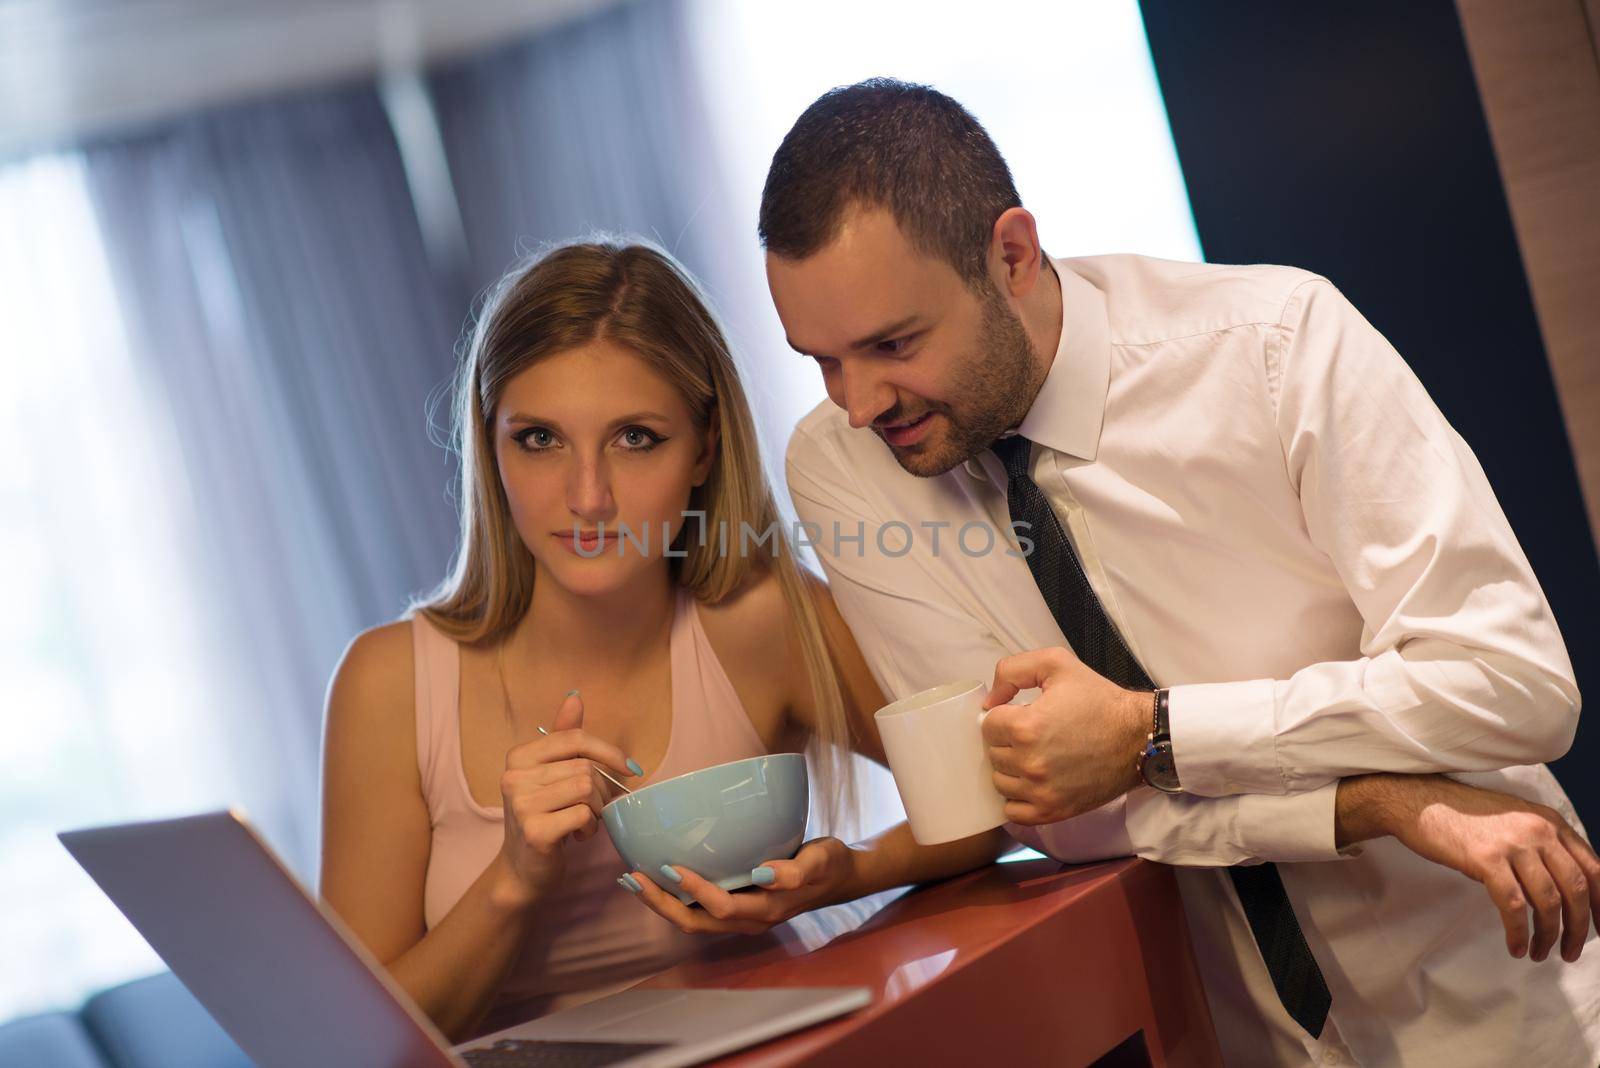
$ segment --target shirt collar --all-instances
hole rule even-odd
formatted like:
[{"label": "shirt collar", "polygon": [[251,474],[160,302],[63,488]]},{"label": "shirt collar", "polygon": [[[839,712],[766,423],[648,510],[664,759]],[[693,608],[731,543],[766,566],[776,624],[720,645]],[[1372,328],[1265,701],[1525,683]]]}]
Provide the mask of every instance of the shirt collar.
[{"label": "shirt collar", "polygon": [[[1110,374],[1110,345],[1104,293],[1073,270],[1065,260],[1051,259],[1062,288],[1062,322],[1060,340],[1047,377],[1026,416],[1015,431],[1046,448],[1091,461],[1096,457],[1102,427]],[[996,459],[993,472],[986,472],[984,458],[993,456],[986,451],[966,462],[965,469],[973,478],[1006,482]]]},{"label": "shirt collar", "polygon": [[1110,342],[1104,294],[1062,260],[1051,259],[1061,284],[1062,324],[1060,341],[1045,382],[1016,432],[1049,449],[1091,461],[1096,457],[1102,428],[1110,374]]}]

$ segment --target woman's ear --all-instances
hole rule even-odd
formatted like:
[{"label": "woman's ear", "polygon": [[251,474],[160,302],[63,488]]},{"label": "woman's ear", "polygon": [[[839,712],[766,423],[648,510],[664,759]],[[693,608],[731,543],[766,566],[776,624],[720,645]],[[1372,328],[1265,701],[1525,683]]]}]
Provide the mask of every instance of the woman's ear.
[{"label": "woman's ear", "polygon": [[711,409],[707,427],[703,434],[701,454],[696,462],[693,473],[693,484],[696,488],[705,484],[715,460],[720,441],[720,410],[714,403]]}]

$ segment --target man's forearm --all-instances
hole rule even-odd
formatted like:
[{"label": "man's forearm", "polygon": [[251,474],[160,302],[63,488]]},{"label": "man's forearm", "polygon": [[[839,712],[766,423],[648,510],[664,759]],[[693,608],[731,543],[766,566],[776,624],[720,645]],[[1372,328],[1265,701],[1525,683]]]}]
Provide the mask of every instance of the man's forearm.
[{"label": "man's forearm", "polygon": [[[1343,779],[1337,789],[1335,829],[1339,846],[1388,835],[1422,859],[1450,868],[1484,885],[1501,915],[1510,956],[1543,960],[1560,938],[1563,960],[1577,961],[1588,933],[1590,914],[1600,926],[1600,861],[1589,844],[1554,809],[1506,793],[1465,784],[1441,775],[1373,774]],[[1534,921],[1533,939],[1529,941],[1528,920],[1531,905]]]},{"label": "man's forearm", "polygon": [[1439,778],[1433,775],[1402,775],[1390,773],[1376,773],[1343,778],[1338,785],[1335,806],[1335,840],[1338,848],[1393,834],[1398,821],[1413,816],[1417,808],[1417,796],[1423,785]]}]

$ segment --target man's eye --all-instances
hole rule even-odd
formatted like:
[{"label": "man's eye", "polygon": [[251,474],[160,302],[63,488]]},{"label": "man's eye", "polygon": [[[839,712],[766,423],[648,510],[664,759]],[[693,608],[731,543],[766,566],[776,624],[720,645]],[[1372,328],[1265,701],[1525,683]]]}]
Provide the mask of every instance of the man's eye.
[{"label": "man's eye", "polygon": [[891,355],[897,355],[902,353],[913,339],[915,335],[908,336],[879,342],[876,347],[879,352]]}]

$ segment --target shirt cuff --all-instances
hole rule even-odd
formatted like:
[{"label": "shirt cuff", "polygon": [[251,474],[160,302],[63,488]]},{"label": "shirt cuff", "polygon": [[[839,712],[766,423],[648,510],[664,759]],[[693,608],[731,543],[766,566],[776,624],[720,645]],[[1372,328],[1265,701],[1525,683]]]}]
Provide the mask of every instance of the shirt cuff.
[{"label": "shirt cuff", "polygon": [[1236,794],[1285,794],[1289,786],[1277,760],[1275,721],[1275,685],[1273,679],[1244,682],[1211,683],[1176,686],[1169,689],[1169,724],[1177,776],[1184,792],[1203,797],[1218,797]]},{"label": "shirt cuff", "polygon": [[1237,797],[1236,831],[1245,852],[1267,862],[1328,861],[1360,854],[1360,847],[1349,847],[1341,853],[1336,844],[1336,800],[1338,785],[1337,780],[1312,791],[1278,796],[1248,794]]}]

